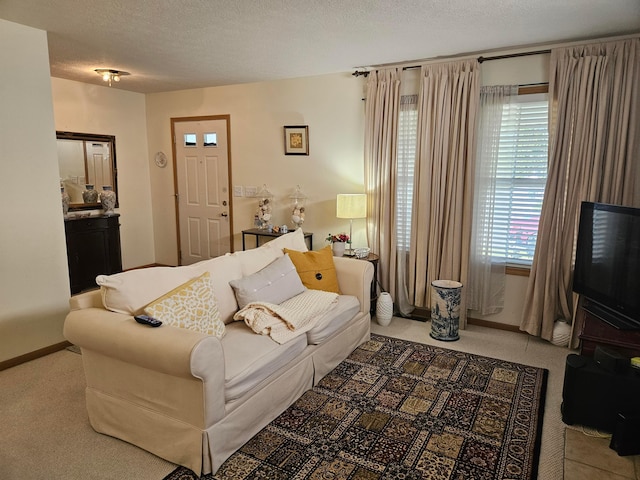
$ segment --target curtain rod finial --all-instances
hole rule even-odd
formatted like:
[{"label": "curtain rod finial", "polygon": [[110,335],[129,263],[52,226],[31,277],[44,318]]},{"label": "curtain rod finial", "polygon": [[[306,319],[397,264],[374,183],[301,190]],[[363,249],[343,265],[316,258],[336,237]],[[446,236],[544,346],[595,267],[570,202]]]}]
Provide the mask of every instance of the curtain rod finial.
[{"label": "curtain rod finial", "polygon": [[364,76],[365,78],[368,77],[369,73],[369,71],[357,71],[356,69],[356,71],[352,73],[352,77],[353,76],[357,78],[359,76]]}]

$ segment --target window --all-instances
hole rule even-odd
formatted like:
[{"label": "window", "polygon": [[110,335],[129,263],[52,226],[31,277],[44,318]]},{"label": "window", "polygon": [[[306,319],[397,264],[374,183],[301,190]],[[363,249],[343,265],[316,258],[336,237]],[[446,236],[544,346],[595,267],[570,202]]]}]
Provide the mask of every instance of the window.
[{"label": "window", "polygon": [[[548,100],[546,94],[520,94],[515,102],[504,107],[501,126],[493,224],[492,255],[514,266],[530,266],[533,259],[547,174],[548,154]],[[417,95],[401,96],[398,129],[397,172],[397,218],[396,222],[398,249],[408,250],[411,243],[411,219],[418,116],[417,111]]]},{"label": "window", "polygon": [[417,134],[418,112],[417,107],[418,95],[406,95],[401,97],[398,128],[397,167],[396,171],[397,179],[396,203],[397,207],[396,220],[397,249],[408,252],[411,242],[411,217],[413,193],[415,162],[417,143]]},{"label": "window", "polygon": [[530,266],[533,259],[543,198],[547,175],[548,153],[548,101],[545,95],[519,95],[516,102],[504,106],[500,134],[496,180],[495,207],[493,219],[493,255],[498,258],[505,259],[508,264],[518,266]]}]

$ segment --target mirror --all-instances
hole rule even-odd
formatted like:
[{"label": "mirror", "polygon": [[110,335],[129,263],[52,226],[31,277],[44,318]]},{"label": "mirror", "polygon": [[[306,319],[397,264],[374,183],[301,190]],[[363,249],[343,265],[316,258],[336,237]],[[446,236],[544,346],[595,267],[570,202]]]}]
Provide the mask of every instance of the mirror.
[{"label": "mirror", "polygon": [[69,211],[101,208],[98,196],[97,200],[94,195],[82,195],[91,184],[98,194],[103,190],[103,186],[111,186],[116,195],[116,207],[118,207],[116,158],[115,145],[115,136],[56,131],[60,182],[70,197]]}]

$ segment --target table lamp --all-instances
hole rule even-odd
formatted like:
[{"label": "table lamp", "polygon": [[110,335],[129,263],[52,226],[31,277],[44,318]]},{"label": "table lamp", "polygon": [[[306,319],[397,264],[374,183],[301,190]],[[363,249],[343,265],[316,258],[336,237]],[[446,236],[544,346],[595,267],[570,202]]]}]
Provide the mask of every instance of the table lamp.
[{"label": "table lamp", "polygon": [[366,194],[337,194],[336,213],[337,218],[345,218],[350,220],[349,245],[348,255],[353,255],[352,240],[352,223],[353,219],[362,218],[366,218]]}]

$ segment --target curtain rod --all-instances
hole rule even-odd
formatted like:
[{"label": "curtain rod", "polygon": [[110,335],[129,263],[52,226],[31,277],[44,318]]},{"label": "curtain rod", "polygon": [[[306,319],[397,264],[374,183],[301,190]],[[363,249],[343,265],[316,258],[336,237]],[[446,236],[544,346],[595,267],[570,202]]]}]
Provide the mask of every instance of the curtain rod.
[{"label": "curtain rod", "polygon": [[551,53],[551,49],[544,50],[534,51],[518,53],[502,55],[489,57],[485,57],[481,56],[477,59],[479,63],[483,63],[485,61],[513,58],[518,57],[534,55],[546,54]]},{"label": "curtain rod", "polygon": [[[526,56],[546,54],[551,53],[551,49],[546,49],[544,50],[532,51],[487,57],[480,56],[476,59],[480,63],[487,61],[520,57]],[[355,77],[361,76],[368,77],[370,71],[359,71],[357,70],[351,74]],[[419,68],[421,68],[421,65],[412,65],[403,67],[402,66],[402,70],[409,70]]]},{"label": "curtain rod", "polygon": [[[472,54],[467,53],[444,58],[432,58],[407,62],[403,62],[384,64],[354,67],[357,71],[351,74],[355,77],[362,76],[368,77],[369,71],[367,70],[362,71],[362,69],[374,69],[393,67],[397,67],[406,70],[416,68],[420,68],[421,64],[434,62],[449,61],[474,58]],[[539,48],[545,46],[553,48],[562,48],[581,45],[587,45],[597,43],[604,43],[631,39],[640,38],[640,32],[636,32],[628,34],[600,37],[583,40],[578,40],[567,42],[561,42],[550,44],[543,44],[515,47],[511,49],[520,48]],[[552,49],[550,49],[486,57],[481,56],[477,58],[479,62],[523,56],[550,53]],[[406,65],[409,63],[421,63],[418,65]]]}]

